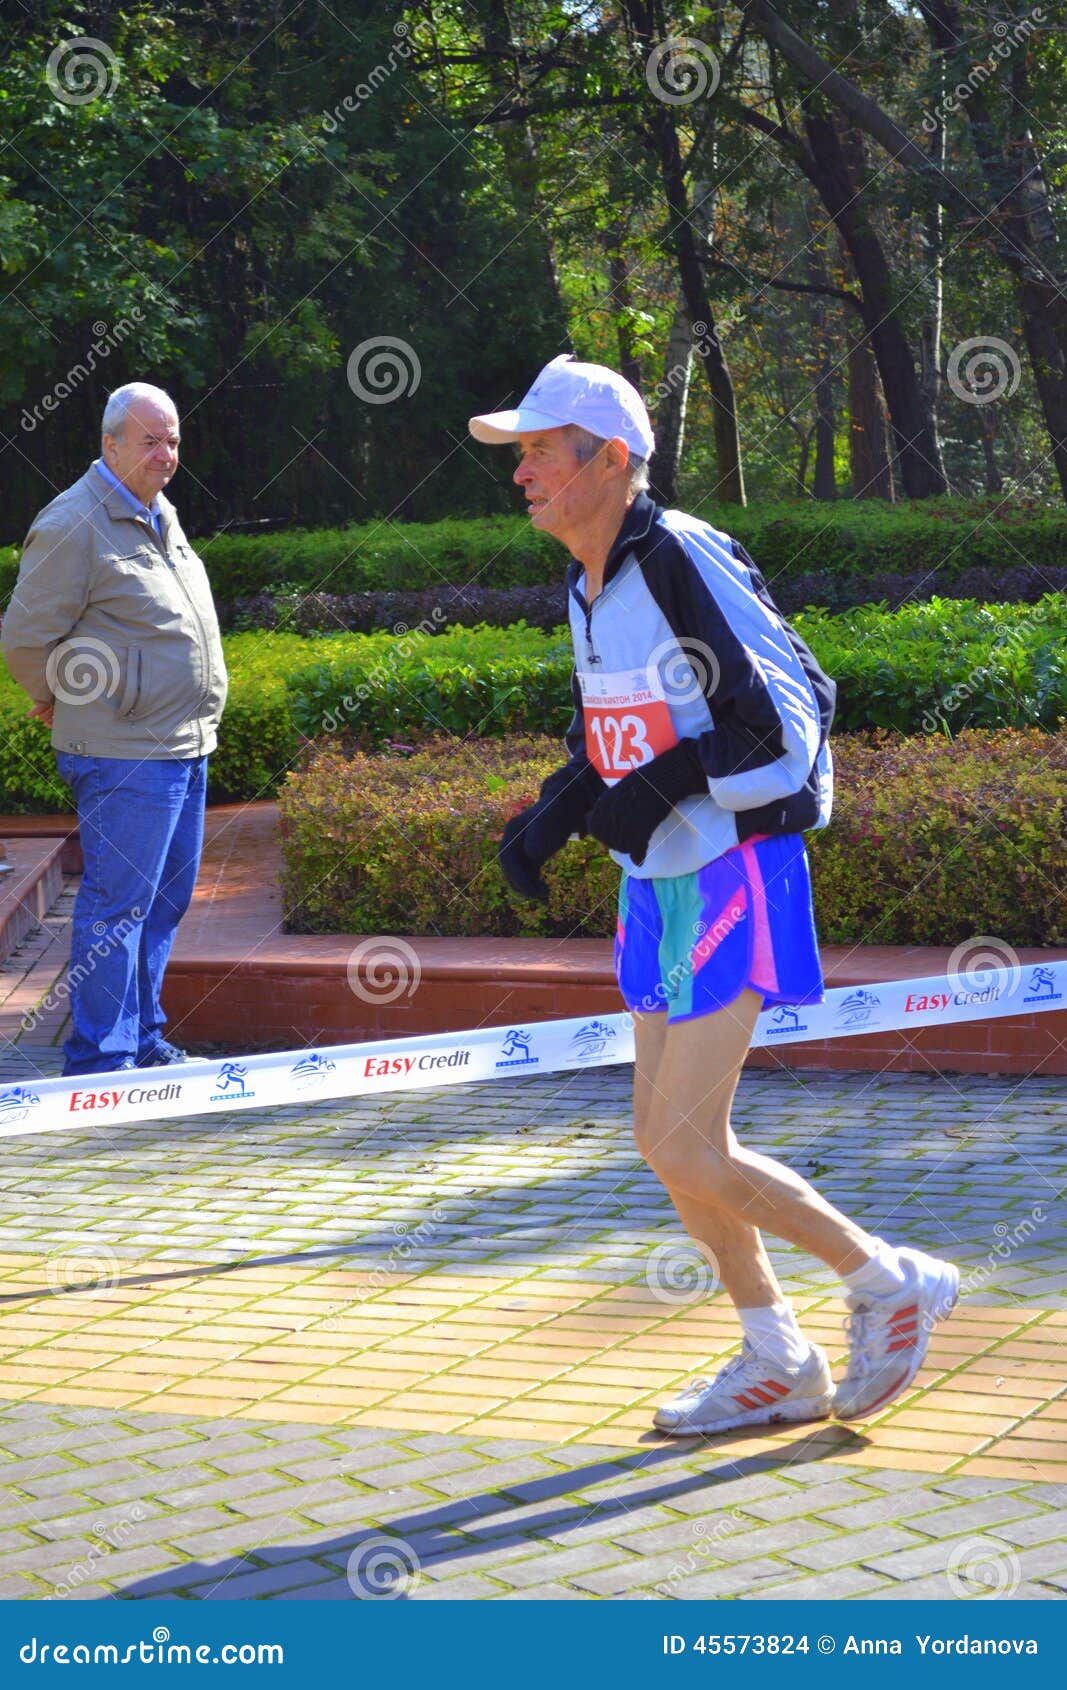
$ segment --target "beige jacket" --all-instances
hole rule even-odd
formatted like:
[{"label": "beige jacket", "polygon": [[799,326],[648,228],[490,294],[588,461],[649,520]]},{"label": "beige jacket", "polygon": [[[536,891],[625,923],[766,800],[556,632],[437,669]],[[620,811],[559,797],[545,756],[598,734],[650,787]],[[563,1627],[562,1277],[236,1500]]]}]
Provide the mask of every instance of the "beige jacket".
[{"label": "beige jacket", "polygon": [[28,534],[13,597],[3,620],[0,646],[12,675],[37,704],[55,700],[53,742],[55,750],[84,755],[136,759],[185,759],[212,753],[228,687],[216,614],[204,566],[185,538],[172,505],[160,496],[162,539],[92,467],[39,513]]}]

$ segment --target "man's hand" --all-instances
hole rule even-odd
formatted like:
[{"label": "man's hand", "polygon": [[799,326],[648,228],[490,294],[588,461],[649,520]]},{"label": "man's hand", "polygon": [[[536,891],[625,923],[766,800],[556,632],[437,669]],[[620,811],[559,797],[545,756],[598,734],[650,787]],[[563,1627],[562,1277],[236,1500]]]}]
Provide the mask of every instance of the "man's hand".
[{"label": "man's hand", "polygon": [[589,816],[589,831],[611,849],[629,856],[638,867],[643,863],[653,834],[667,818],[673,808],[686,797],[708,794],[708,780],[700,761],[698,743],[693,739],[683,739],[671,748],[634,770],[601,796]]},{"label": "man's hand", "polygon": [[596,770],[586,760],[575,760],[551,774],[544,782],[537,802],[510,820],[504,832],[498,854],[502,870],[510,885],[521,896],[544,902],[548,901],[548,889],[540,873],[541,867],[575,834],[584,835],[588,830],[589,812],[599,796],[607,790]]},{"label": "man's hand", "polygon": [[27,712],[27,716],[31,718],[39,717],[47,728],[51,728],[53,724],[54,712],[54,699],[47,702],[34,704]]}]

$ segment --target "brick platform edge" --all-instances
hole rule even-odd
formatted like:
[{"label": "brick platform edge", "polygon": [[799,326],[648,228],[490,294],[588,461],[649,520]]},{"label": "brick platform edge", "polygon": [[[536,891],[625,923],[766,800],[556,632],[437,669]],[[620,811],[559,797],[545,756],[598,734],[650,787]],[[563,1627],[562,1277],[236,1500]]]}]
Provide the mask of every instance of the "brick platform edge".
[{"label": "brick platform edge", "polygon": [[[363,998],[349,985],[348,960],[357,941],[324,939],[318,960],[187,959],[171,963],[164,1002],[173,1024],[168,1034],[180,1042],[212,1041],[240,1048],[251,1040],[280,1041],[291,1047],[410,1036],[488,1026],[510,1027],[546,1019],[611,1014],[624,1008],[614,981],[610,944],[586,940],[537,944],[520,940],[404,940],[416,960],[417,989],[393,1002],[374,1001],[392,988],[365,964],[352,971]],[[836,1070],[947,1072],[997,1074],[1067,1074],[1067,1009],[943,1027],[916,1025],[915,1029],[755,1049],[747,1060],[754,1066]],[[896,947],[822,948],[827,986],[877,985],[878,981],[948,973],[950,949]],[[1018,952],[1024,970],[1063,954],[1042,950]],[[285,945],[284,937],[271,941],[272,952]]]},{"label": "brick platform edge", "polygon": [[[193,908],[182,924],[167,975],[164,1002],[170,1021],[167,1034],[179,1043],[220,1045],[236,1052],[269,1045],[293,1048],[495,1026],[507,1027],[540,1020],[620,1012],[609,940],[402,939],[283,934],[277,879],[276,806],[269,804],[216,807],[208,813],[204,859]],[[750,1065],[820,1070],[1067,1075],[1067,1006],[1061,1010],[942,1027],[918,1024],[907,1031],[802,1043],[752,1051]],[[949,947],[823,946],[826,985],[848,987],[948,973],[953,952]],[[74,816],[0,818],[0,836],[25,848],[62,847],[62,871],[77,872],[81,865]],[[1060,950],[1026,949],[1016,952],[1022,971],[1021,998],[1029,967],[1064,957]],[[408,972],[410,991],[388,967],[400,955]]]}]

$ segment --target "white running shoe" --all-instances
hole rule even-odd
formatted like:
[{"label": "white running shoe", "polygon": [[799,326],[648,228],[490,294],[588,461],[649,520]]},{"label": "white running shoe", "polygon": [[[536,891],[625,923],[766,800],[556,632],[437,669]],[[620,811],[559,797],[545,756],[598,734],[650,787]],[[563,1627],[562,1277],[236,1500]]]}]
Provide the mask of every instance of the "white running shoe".
[{"label": "white running shoe", "polygon": [[685,1436],[782,1421],[799,1421],[829,1417],[833,1398],[833,1383],[826,1355],[821,1348],[811,1344],[809,1357],[793,1372],[769,1361],[746,1341],[740,1354],[728,1362],[710,1382],[702,1377],[691,1382],[676,1398],[656,1410],[653,1425],[662,1432]]},{"label": "white running shoe", "polygon": [[892,1401],[910,1385],[922,1365],[934,1324],[950,1315],[959,1294],[959,1271],[953,1264],[904,1247],[897,1252],[907,1277],[905,1287],[891,1295],[878,1297],[856,1292],[846,1299],[850,1312],[845,1324],[850,1346],[848,1369],[834,1396],[833,1413],[841,1421],[868,1417]]}]

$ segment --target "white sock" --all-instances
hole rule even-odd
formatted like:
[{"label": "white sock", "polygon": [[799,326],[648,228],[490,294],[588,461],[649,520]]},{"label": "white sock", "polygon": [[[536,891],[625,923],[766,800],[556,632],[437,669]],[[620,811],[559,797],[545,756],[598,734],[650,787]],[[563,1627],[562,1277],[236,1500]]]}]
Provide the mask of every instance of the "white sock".
[{"label": "white sock", "polygon": [[746,1340],[768,1361],[791,1371],[796,1370],[806,1361],[810,1351],[810,1345],[799,1328],[791,1306],[783,1301],[774,1305],[737,1310]]},{"label": "white sock", "polygon": [[879,1297],[892,1295],[902,1289],[906,1282],[906,1276],[895,1248],[877,1237],[874,1241],[874,1254],[858,1269],[851,1273],[841,1276],[850,1293]]}]

